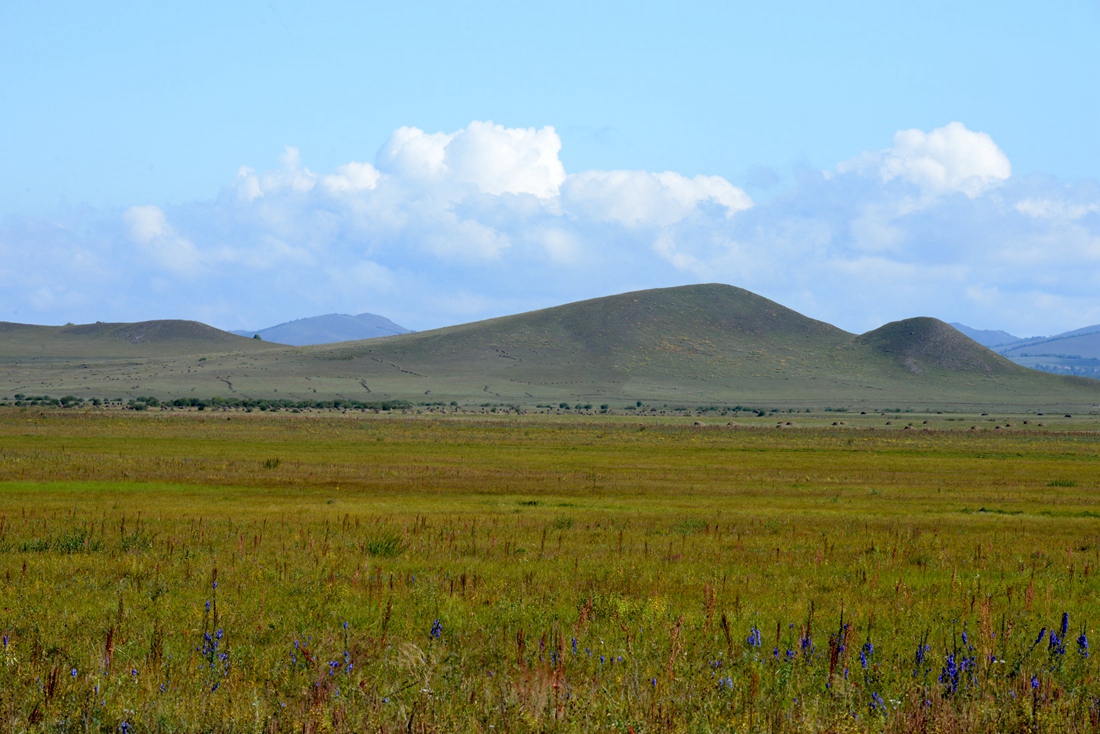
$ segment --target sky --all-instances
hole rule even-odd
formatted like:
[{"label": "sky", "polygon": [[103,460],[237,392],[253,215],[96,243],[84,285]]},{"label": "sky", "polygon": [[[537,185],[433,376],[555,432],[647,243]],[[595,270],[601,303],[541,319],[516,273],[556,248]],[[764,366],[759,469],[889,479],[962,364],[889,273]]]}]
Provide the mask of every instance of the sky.
[{"label": "sky", "polygon": [[228,329],[255,329],[322,313],[378,313],[417,331],[638,289],[708,282],[735,284],[855,333],[920,314],[1025,336],[1057,333],[1100,321],[1100,0],[1024,2],[605,2],[599,3],[375,2],[90,3],[7,0],[0,11],[0,320],[50,324],[188,317]]}]

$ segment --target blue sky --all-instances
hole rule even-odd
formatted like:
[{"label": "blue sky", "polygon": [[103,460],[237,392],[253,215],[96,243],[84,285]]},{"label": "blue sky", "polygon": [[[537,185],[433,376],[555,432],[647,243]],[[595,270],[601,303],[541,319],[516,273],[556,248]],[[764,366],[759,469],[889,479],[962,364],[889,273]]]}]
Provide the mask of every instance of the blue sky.
[{"label": "blue sky", "polygon": [[854,332],[917,314],[1026,334],[1049,333],[1100,322],[1100,56],[1100,2],[1049,3],[599,3],[326,3],[5,3],[0,6],[0,263],[0,319],[44,323],[183,317],[231,328],[256,328],[317,313],[373,311],[417,330],[643,287],[719,281],[745,287]]}]

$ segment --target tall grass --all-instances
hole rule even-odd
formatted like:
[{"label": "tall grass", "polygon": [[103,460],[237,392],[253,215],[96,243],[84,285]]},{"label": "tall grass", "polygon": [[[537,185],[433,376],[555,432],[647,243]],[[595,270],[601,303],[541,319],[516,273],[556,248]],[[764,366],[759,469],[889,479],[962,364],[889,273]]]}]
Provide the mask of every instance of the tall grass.
[{"label": "tall grass", "polygon": [[[232,416],[232,421],[136,414],[126,417],[0,412],[0,633],[0,729],[15,731],[525,731],[1094,731],[1100,728],[1094,643],[1100,554],[1095,437],[1088,435],[879,434],[857,431],[702,431],[662,424],[455,421]],[[1049,486],[1052,475],[1075,483]]]}]

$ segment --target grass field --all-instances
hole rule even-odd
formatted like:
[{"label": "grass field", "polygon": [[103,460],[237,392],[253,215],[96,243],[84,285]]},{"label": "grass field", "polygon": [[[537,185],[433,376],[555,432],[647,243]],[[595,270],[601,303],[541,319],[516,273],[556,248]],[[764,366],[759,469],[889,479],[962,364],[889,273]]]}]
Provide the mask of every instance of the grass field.
[{"label": "grass field", "polygon": [[696,417],[120,411],[4,408],[0,410],[0,730],[11,731],[725,732],[1100,731],[1100,663],[1089,648],[1100,616],[1100,438],[1095,417],[800,414],[778,431],[774,415],[695,425]]}]

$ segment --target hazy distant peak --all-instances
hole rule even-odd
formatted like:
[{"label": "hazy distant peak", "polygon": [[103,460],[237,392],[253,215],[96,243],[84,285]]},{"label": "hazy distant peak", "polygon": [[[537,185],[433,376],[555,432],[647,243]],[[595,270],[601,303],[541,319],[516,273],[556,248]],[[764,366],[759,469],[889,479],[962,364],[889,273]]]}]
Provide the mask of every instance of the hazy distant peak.
[{"label": "hazy distant peak", "polygon": [[982,345],[991,348],[1016,342],[1021,340],[1021,336],[1020,338],[1002,330],[988,330],[976,329],[953,321],[950,325],[970,338]]},{"label": "hazy distant peak", "polygon": [[239,330],[232,332],[244,336],[251,336],[258,334],[262,340],[295,346],[303,346],[362,340],[407,333],[409,330],[382,316],[369,313],[354,315],[332,313],[313,317],[308,317],[253,331]]}]

